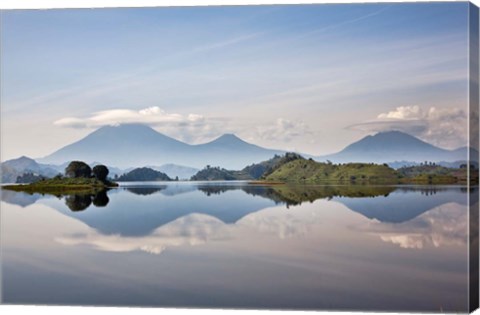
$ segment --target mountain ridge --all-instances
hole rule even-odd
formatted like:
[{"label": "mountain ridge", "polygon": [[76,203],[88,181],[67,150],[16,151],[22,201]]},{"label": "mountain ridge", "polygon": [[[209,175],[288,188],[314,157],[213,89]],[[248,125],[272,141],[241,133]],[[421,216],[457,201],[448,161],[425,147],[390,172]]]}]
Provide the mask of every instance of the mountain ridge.
[{"label": "mountain ridge", "polygon": [[[90,164],[94,162],[117,168],[115,173],[120,175],[120,169],[124,170],[147,166],[174,164],[178,166],[183,165],[183,169],[174,171],[181,172],[180,178],[189,178],[192,174],[208,165],[217,166],[228,169],[242,169],[246,166],[268,160],[277,155],[284,155],[286,151],[266,148],[247,142],[232,133],[226,133],[208,142],[200,144],[188,144],[158,132],[152,128],[141,124],[126,124],[115,126],[104,126],[94,131],[78,141],[65,146],[45,157],[35,160],[42,167],[49,167],[57,171],[64,170],[61,166],[72,160],[82,160]],[[359,140],[348,145],[342,150],[336,153],[320,156],[302,155],[318,161],[325,161],[329,160],[335,163],[357,162],[364,163],[394,163],[400,161],[415,163],[434,162],[456,163],[467,160],[468,147],[461,147],[454,150],[449,150],[437,147],[408,134],[398,131],[387,131],[364,137]],[[2,163],[2,169],[9,170],[8,166],[11,161],[28,164],[28,158],[24,156],[18,159],[10,160]],[[172,171],[158,167],[153,167],[159,171],[168,171],[169,176],[178,176]]]},{"label": "mountain ridge", "polygon": [[207,143],[193,145],[185,143],[160,133],[145,125],[137,124],[125,124],[117,126],[105,126],[100,128],[83,138],[56,151],[49,155],[38,160],[45,163],[62,163],[69,160],[100,161],[107,165],[114,165],[118,167],[141,167],[147,165],[157,165],[173,163],[184,165],[195,168],[201,168],[209,164],[232,168],[240,168],[248,164],[267,159],[276,154],[280,154],[285,151],[264,148],[244,141],[233,134],[225,134]]}]

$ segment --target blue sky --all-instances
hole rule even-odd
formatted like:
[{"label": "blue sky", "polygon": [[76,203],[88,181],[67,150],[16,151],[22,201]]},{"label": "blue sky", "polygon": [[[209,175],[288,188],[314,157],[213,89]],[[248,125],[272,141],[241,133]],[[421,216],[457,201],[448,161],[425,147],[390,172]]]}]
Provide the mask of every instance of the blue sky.
[{"label": "blue sky", "polygon": [[467,3],[447,3],[354,4],[270,6],[115,9],[23,10],[3,11],[1,24],[2,124],[2,160],[24,155],[40,157],[81,138],[102,125],[130,122],[146,123],[163,133],[190,143],[201,143],[226,133],[234,133],[246,140],[259,145],[316,154],[332,153],[368,134],[389,129],[403,130],[441,147],[454,148],[466,145],[468,58]]}]

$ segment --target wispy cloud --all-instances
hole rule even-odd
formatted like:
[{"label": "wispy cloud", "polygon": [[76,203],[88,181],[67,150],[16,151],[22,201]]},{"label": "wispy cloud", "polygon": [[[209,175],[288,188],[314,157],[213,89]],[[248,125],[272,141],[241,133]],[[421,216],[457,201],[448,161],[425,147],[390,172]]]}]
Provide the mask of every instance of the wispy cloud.
[{"label": "wispy cloud", "polygon": [[388,5],[380,9],[364,15],[351,19],[329,25],[309,32],[303,35],[302,37],[309,36],[324,32],[333,30],[337,28],[351,24],[353,24],[360,21],[365,20],[378,15],[389,9],[392,5]]},{"label": "wispy cloud", "polygon": [[[56,138],[56,147],[68,144],[88,134],[84,126],[94,128],[104,123],[139,121],[141,107],[161,106],[165,113],[149,116],[147,123],[164,133],[191,142],[200,142],[227,131],[264,140],[260,145],[274,147],[294,145],[304,152],[319,154],[335,151],[357,139],[360,133],[342,129],[346,125],[373,120],[379,130],[377,115],[399,106],[414,104],[426,109],[433,104],[438,108],[461,108],[467,94],[468,71],[467,38],[461,4],[453,4],[443,7],[433,4],[423,11],[401,4],[382,5],[376,4],[371,6],[344,5],[334,6],[279,6],[238,9],[233,8],[230,17],[214,8],[190,12],[190,20],[183,19],[180,11],[164,19],[154,18],[150,11],[134,12],[124,9],[110,16],[105,12],[97,12],[89,28],[67,23],[63,12],[51,12],[47,15],[33,12],[6,21],[3,78],[2,110],[4,134],[3,154],[9,157],[25,154],[36,156],[48,154],[53,148],[43,143],[48,134],[58,134],[58,125],[74,127]],[[421,135],[426,124],[420,117],[417,121],[396,119],[399,126],[415,125]],[[91,18],[91,13],[81,11],[77,17],[82,20]],[[203,116],[204,120],[189,119],[189,113]],[[335,137],[315,137],[326,132],[335,133]],[[312,146],[309,142],[314,137],[320,145]],[[303,138],[297,134],[310,132],[312,136]],[[146,14],[145,19],[137,19],[138,14]],[[273,135],[285,142],[273,141]],[[131,112],[113,111],[123,109],[135,111]],[[120,27],[112,18],[122,23]]]},{"label": "wispy cloud", "polygon": [[217,49],[225,48],[229,46],[236,45],[241,43],[258,37],[266,33],[264,32],[257,32],[259,33],[255,33],[243,35],[234,38],[226,39],[226,40],[208,44],[206,45],[200,46],[193,49],[190,51],[184,53],[186,54],[192,54],[211,51]]}]

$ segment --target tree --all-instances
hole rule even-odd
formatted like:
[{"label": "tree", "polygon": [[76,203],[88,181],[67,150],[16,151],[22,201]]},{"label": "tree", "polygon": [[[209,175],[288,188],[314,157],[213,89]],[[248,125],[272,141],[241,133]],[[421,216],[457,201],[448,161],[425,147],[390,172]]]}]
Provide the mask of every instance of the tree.
[{"label": "tree", "polygon": [[97,165],[92,169],[94,177],[101,181],[105,181],[109,173],[109,172],[108,168],[104,165]]},{"label": "tree", "polygon": [[83,177],[87,178],[91,177],[91,173],[92,171],[89,165],[81,161],[71,161],[65,170],[65,176],[67,177],[74,178]]}]

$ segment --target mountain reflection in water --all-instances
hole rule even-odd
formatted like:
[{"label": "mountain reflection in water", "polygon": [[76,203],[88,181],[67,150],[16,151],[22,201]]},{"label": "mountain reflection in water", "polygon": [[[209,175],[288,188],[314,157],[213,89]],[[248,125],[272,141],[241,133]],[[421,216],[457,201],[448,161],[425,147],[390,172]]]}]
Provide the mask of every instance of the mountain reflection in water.
[{"label": "mountain reflection in water", "polygon": [[468,277],[468,198],[478,206],[478,188],[468,190],[462,187],[384,186],[324,186],[250,185],[243,182],[227,182],[176,183],[135,183],[95,194],[55,196],[9,192],[2,193],[2,218],[5,223],[2,233],[3,299],[9,303],[180,306],[369,310],[465,311],[468,298],[466,282]]},{"label": "mountain reflection in water", "polygon": [[[461,205],[467,205],[467,190],[461,187],[383,186],[351,185],[344,186],[286,185],[274,185],[270,186],[235,183],[216,182],[196,184],[145,185],[129,186],[108,191],[104,190],[95,194],[67,195],[61,197],[71,212],[57,206],[58,211],[81,220],[88,225],[106,234],[135,235],[147,235],[157,228],[168,223],[190,214],[203,214],[211,216],[227,224],[235,223],[247,215],[272,206],[283,205],[292,211],[303,203],[312,203],[320,199],[333,200],[341,203],[351,210],[364,216],[381,222],[400,223],[409,221],[426,212],[443,204],[454,202]],[[19,193],[1,195],[3,201],[24,206],[36,201],[31,195]],[[127,198],[125,203],[108,206],[109,200],[108,194],[120,194],[123,190],[139,197],[132,199]],[[155,194],[173,197],[164,199],[160,202],[155,201]],[[478,188],[472,188],[471,193],[478,198]],[[98,207],[106,207],[105,211],[94,211]],[[242,198],[245,194],[256,198]],[[238,198],[242,199],[241,203],[234,202]],[[176,195],[185,194],[185,198]],[[76,212],[86,212],[81,214]]]}]

